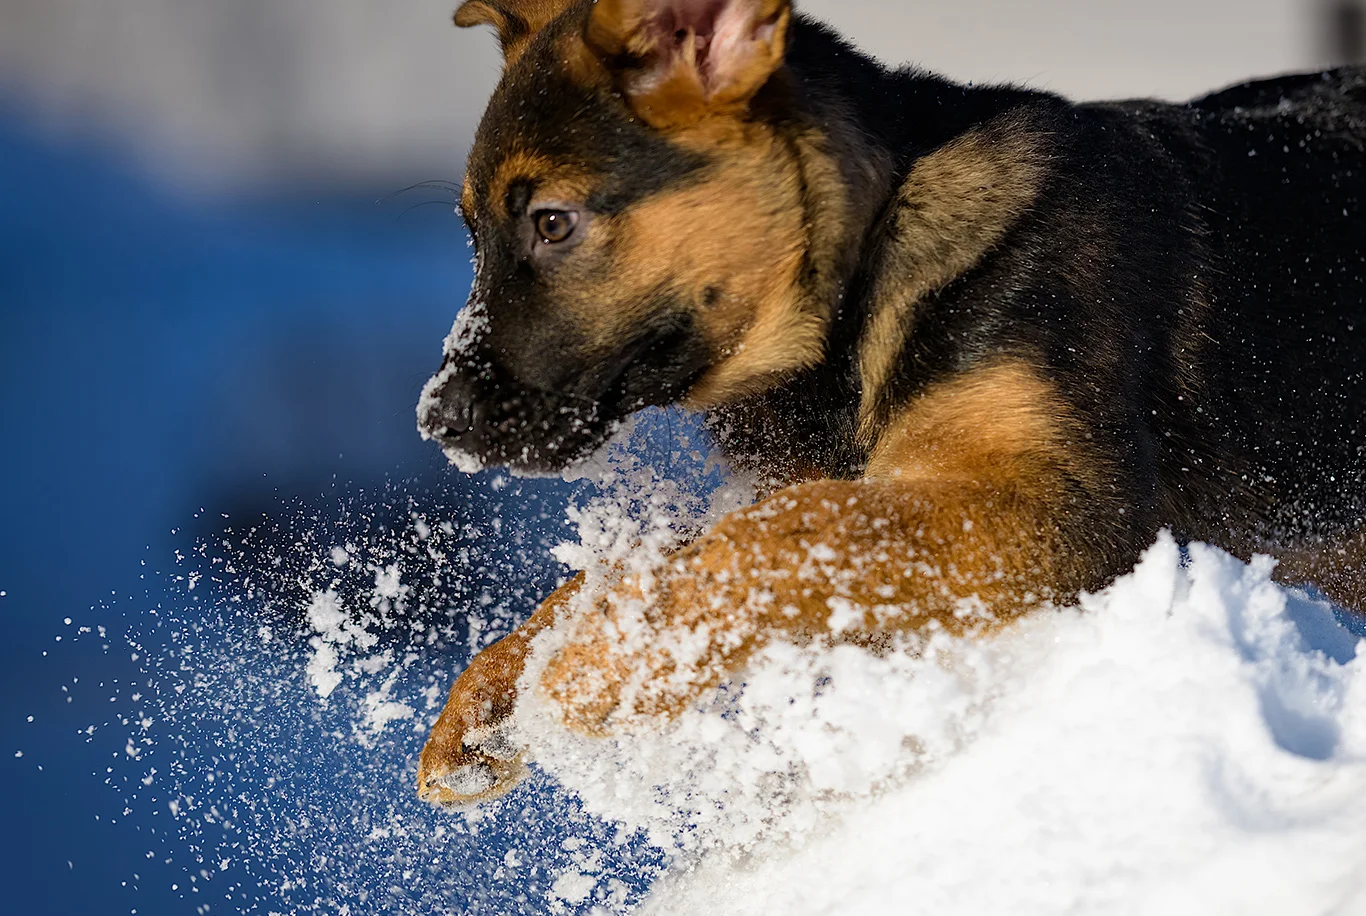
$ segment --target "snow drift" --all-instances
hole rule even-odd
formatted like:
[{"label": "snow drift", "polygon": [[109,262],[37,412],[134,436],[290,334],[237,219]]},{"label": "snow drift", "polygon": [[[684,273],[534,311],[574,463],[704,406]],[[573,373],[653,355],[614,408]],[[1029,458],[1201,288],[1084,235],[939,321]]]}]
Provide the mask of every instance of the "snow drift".
[{"label": "snow drift", "polygon": [[[1269,582],[1270,562],[1245,565],[1214,549],[1193,545],[1186,563],[1172,539],[1163,537],[1132,574],[1073,609],[1029,620],[986,645],[946,647],[914,672],[869,672],[870,664],[835,663],[825,696],[782,709],[776,744],[805,778],[807,794],[792,809],[808,812],[801,831],[789,831],[769,849],[746,849],[718,836],[717,848],[659,883],[642,911],[650,914],[705,912],[811,914],[922,913],[1366,913],[1366,677],[1351,634],[1337,623],[1330,607]],[[816,801],[853,771],[855,782],[885,772],[888,785],[835,806]],[[913,766],[901,773],[887,746],[901,736]],[[761,780],[763,747],[738,768]],[[614,801],[597,795],[594,803],[611,815]]]}]

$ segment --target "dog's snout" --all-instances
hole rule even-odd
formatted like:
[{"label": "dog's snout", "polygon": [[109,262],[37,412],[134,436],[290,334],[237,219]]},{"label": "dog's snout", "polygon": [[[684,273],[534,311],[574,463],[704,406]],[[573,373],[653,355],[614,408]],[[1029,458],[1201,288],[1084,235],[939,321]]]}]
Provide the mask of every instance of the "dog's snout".
[{"label": "dog's snout", "polygon": [[[620,418],[620,408],[631,394],[618,360],[586,373],[584,363],[538,353],[537,358],[481,345],[448,357],[444,365],[425,387],[419,403],[419,425],[424,437],[435,441],[462,472],[495,465],[508,466],[525,473],[554,473],[592,452],[606,439]],[[587,377],[601,397],[580,393]],[[626,363],[633,364],[642,347],[630,347]]]},{"label": "dog's snout", "polygon": [[477,422],[479,408],[473,383],[464,374],[457,371],[447,373],[431,400],[422,422],[423,428],[437,440],[448,441],[466,435],[474,428]]}]

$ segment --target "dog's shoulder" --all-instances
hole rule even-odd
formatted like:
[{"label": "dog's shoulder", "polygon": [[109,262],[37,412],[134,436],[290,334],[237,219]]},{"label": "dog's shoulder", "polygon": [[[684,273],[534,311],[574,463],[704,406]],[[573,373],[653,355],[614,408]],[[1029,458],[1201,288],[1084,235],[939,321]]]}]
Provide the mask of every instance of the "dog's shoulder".
[{"label": "dog's shoulder", "polygon": [[1196,118],[1182,106],[1163,103],[1080,105],[1043,92],[958,89],[958,93],[996,93],[992,106],[977,105],[972,118],[928,149],[908,151],[907,164],[871,247],[858,357],[861,381],[860,432],[870,443],[892,414],[920,389],[980,358],[1002,355],[1048,364],[1060,352],[1110,354],[1114,348],[1096,345],[1127,333],[1139,316],[1152,319],[1150,302],[1161,299],[1175,309],[1193,291],[1188,279],[1199,242],[1198,217],[1192,206],[1191,166],[1201,155]]}]

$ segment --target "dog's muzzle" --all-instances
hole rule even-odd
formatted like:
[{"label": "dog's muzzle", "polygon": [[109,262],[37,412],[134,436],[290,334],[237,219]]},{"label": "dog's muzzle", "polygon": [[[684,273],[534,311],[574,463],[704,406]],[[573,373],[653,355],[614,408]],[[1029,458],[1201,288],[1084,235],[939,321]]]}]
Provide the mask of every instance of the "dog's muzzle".
[{"label": "dog's muzzle", "polygon": [[521,473],[555,473],[592,453],[611,432],[611,424],[602,421],[599,404],[591,399],[527,388],[491,361],[474,364],[450,362],[429,382],[419,405],[419,428],[424,437],[436,441],[461,471],[472,472],[491,466],[506,466]]},{"label": "dog's muzzle", "polygon": [[518,473],[555,473],[592,455],[630,414],[645,407],[671,404],[684,394],[708,364],[711,354],[688,322],[668,321],[642,328],[610,356],[589,360],[569,360],[564,351],[557,355],[562,365],[545,365],[551,354],[518,354],[517,360],[538,383],[529,384],[507,366],[486,339],[460,341],[467,345],[449,348],[442,369],[428,382],[418,407],[419,428],[425,438],[437,441],[455,465],[468,473],[490,466],[506,466]]}]

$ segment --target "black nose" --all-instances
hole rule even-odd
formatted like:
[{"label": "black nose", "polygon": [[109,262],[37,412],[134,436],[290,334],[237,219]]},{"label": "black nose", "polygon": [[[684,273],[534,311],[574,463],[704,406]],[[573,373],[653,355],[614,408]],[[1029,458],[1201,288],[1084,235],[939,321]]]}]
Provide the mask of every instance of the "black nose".
[{"label": "black nose", "polygon": [[473,428],[473,391],[472,386],[465,384],[463,378],[457,375],[450,380],[441,393],[439,410],[448,435],[462,435]]},{"label": "black nose", "polygon": [[458,371],[449,375],[437,393],[437,398],[423,419],[423,426],[427,432],[440,441],[449,442],[465,435],[475,427],[480,409],[476,403],[474,381]]}]

